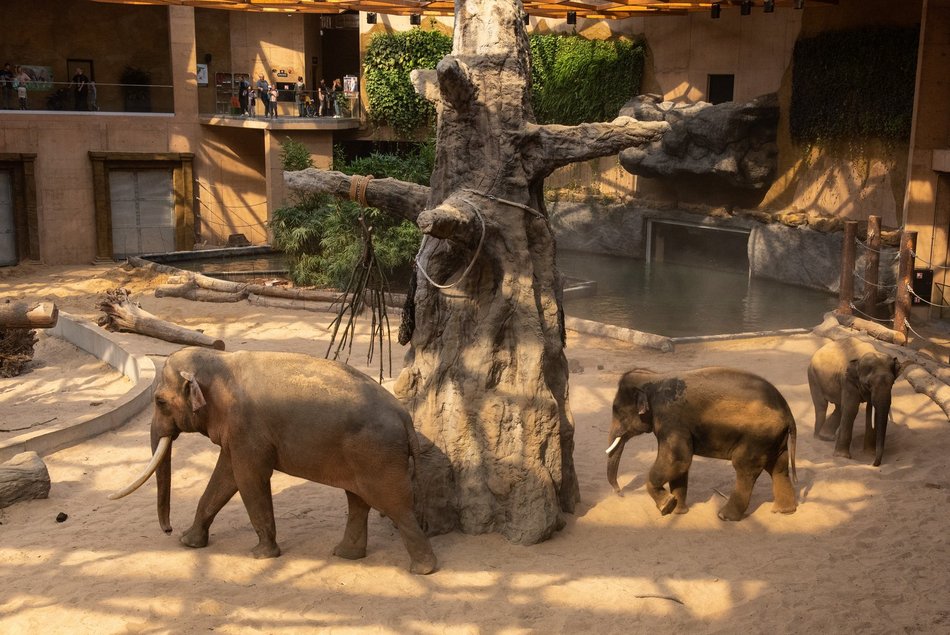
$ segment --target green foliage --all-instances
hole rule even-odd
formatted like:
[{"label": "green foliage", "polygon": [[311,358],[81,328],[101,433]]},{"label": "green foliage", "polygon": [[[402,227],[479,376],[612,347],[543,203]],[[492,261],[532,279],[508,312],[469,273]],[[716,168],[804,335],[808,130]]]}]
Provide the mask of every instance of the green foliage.
[{"label": "green foliage", "polygon": [[[276,210],[271,225],[275,247],[285,253],[290,264],[290,277],[297,285],[322,285],[344,288],[364,253],[359,220],[362,214],[365,223],[373,228],[373,243],[376,259],[385,275],[409,264],[418,249],[421,236],[417,227],[411,222],[398,219],[374,208],[365,208],[354,202],[320,194],[302,197],[289,206]],[[375,154],[347,163],[336,148],[334,167],[344,173],[370,175],[379,178],[390,177],[427,185],[434,163],[434,141],[429,141],[406,155]],[[283,142],[283,152],[288,153],[288,142]]]},{"label": "green foliage", "polygon": [[566,125],[611,120],[617,116],[621,107],[640,91],[644,62],[644,49],[642,44],[626,40],[601,41],[554,34],[535,34],[530,36],[532,59],[532,100],[536,118],[539,123],[557,123]]},{"label": "green foliage", "polygon": [[284,171],[297,171],[313,167],[312,157],[310,152],[305,145],[288,137],[281,144],[281,156],[282,166]]},{"label": "green foliage", "polygon": [[408,137],[417,129],[433,121],[435,114],[434,107],[415,92],[408,75],[415,69],[434,69],[440,60],[451,51],[451,37],[436,31],[424,31],[417,28],[406,32],[388,33],[378,33],[370,41],[364,60],[364,70],[370,117],[378,124],[389,124],[400,135]]},{"label": "green foliage", "polygon": [[888,27],[822,33],[816,37],[798,40],[794,49],[790,127],[792,139],[801,144],[860,144],[867,141],[906,142],[910,134],[915,86],[918,29]]}]

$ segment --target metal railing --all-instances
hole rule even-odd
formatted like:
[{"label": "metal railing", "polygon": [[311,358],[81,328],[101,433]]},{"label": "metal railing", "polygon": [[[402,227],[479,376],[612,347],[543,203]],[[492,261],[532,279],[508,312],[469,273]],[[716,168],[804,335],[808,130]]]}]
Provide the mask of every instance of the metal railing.
[{"label": "metal railing", "polygon": [[56,82],[34,81],[22,82],[14,81],[0,85],[0,109],[8,110],[95,112],[136,113],[174,113],[173,89],[172,85],[148,84],[122,84],[91,82],[80,92],[72,82]]}]

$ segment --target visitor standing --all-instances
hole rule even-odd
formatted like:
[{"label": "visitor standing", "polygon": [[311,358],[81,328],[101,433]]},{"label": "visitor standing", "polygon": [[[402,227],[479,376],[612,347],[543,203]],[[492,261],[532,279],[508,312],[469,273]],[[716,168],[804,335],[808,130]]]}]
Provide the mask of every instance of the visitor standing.
[{"label": "visitor standing", "polygon": [[258,90],[254,87],[249,86],[247,91],[248,107],[248,114],[253,117],[256,116],[257,91]]},{"label": "visitor standing", "polygon": [[16,88],[18,105],[20,110],[27,110],[27,92],[28,84],[31,80],[31,77],[23,67],[17,66],[14,79],[14,87]]},{"label": "visitor standing", "polygon": [[88,100],[89,110],[94,111],[98,111],[99,109],[97,102],[97,89],[95,81],[90,80],[88,83]]},{"label": "visitor standing", "polygon": [[251,87],[247,77],[242,77],[239,84],[239,106],[242,116],[249,116],[249,94],[251,91]]},{"label": "visitor standing", "polygon": [[338,78],[333,80],[332,91],[331,97],[334,115],[335,118],[341,118],[341,100],[343,96],[342,80]]},{"label": "visitor standing", "polygon": [[326,85],[325,80],[321,79],[319,83],[317,96],[318,102],[318,116],[326,116],[329,112],[328,108],[329,106],[329,90]]},{"label": "visitor standing", "polygon": [[271,85],[268,90],[269,100],[268,104],[270,108],[270,113],[272,118],[277,118],[277,113],[278,91],[276,85]]},{"label": "visitor standing", "polygon": [[3,103],[2,107],[6,109],[10,109],[12,96],[14,92],[13,84],[14,80],[14,74],[10,63],[6,63],[0,73],[0,92],[2,92],[2,99]]},{"label": "visitor standing", "polygon": [[298,112],[298,117],[305,117],[305,84],[302,76],[298,76],[295,86],[295,101]]},{"label": "visitor standing", "polygon": [[85,111],[87,107],[88,86],[89,78],[85,75],[84,71],[80,66],[76,71],[72,79],[72,86],[74,94],[74,110],[81,111]]},{"label": "visitor standing", "polygon": [[264,78],[263,72],[261,73],[256,83],[257,96],[260,100],[264,109],[264,116],[268,116],[268,108],[269,98],[267,93],[268,91],[268,83]]}]

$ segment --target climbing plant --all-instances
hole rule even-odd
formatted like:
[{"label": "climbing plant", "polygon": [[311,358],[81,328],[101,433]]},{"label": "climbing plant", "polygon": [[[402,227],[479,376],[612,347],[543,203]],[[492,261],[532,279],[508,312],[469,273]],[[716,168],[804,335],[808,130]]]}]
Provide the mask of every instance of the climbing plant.
[{"label": "climbing plant", "polygon": [[868,141],[903,142],[909,138],[913,108],[918,40],[918,29],[890,27],[829,32],[810,38],[799,39],[796,44],[793,59],[792,93],[790,109],[790,128],[792,139],[801,144],[840,143],[851,145]]},{"label": "climbing plant", "polygon": [[431,104],[415,92],[409,76],[413,69],[433,69],[441,59],[451,51],[452,42],[450,37],[437,31],[427,31],[417,28],[409,31],[392,33],[378,33],[370,40],[364,60],[364,70],[370,117],[378,125],[391,125],[399,135],[410,137],[417,129],[434,121],[435,111]]},{"label": "climbing plant", "polygon": [[535,115],[539,123],[553,123],[574,125],[585,122],[605,121],[615,118],[623,105],[640,91],[644,61],[644,48],[641,43],[623,39],[605,41],[585,39],[581,37],[552,34],[535,34],[530,36],[532,59],[532,98]]}]

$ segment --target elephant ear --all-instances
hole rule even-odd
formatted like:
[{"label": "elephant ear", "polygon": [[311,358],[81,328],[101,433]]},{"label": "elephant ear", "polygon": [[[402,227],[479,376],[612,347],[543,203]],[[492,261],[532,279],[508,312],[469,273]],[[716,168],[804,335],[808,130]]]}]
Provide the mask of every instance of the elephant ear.
[{"label": "elephant ear", "polygon": [[859,388],[861,387],[861,380],[859,370],[860,359],[850,359],[846,367],[845,376],[846,380]]},{"label": "elephant ear", "polygon": [[189,396],[193,411],[196,412],[201,408],[207,404],[199,385],[193,373],[186,371],[180,371],[180,375],[189,383]]},{"label": "elephant ear", "polygon": [[637,403],[638,413],[641,417],[644,415],[648,414],[650,410],[650,405],[646,393],[640,390],[637,390]]}]

